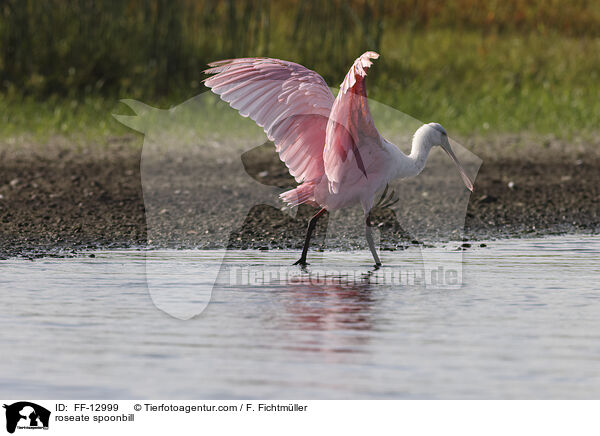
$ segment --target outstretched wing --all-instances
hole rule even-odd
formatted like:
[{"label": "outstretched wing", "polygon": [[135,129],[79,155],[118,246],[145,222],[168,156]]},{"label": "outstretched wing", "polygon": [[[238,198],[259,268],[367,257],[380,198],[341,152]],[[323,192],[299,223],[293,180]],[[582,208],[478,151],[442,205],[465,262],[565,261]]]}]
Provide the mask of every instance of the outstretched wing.
[{"label": "outstretched wing", "polygon": [[365,78],[367,71],[372,64],[371,60],[380,57],[377,53],[369,51],[357,58],[341,85],[339,93],[333,105],[326,133],[326,141],[324,151],[324,167],[329,183],[329,192],[338,193],[339,184],[350,177],[369,177],[368,170],[370,163],[374,161],[375,155],[382,151],[382,139],[375,126],[368,107]]},{"label": "outstretched wing", "polygon": [[274,142],[280,157],[298,182],[319,179],[324,174],[323,151],[328,118],[334,101],[333,95],[320,75],[315,72],[295,63],[269,58],[240,58],[211,63],[205,73],[215,75],[205,80],[205,85],[236,109],[245,117],[249,117],[262,127],[270,140]]}]

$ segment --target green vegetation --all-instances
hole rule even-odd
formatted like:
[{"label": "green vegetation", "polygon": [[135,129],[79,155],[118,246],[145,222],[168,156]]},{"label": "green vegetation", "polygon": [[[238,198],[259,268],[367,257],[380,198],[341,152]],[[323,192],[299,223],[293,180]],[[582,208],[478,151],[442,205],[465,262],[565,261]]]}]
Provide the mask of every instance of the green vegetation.
[{"label": "green vegetation", "polygon": [[600,122],[600,4],[594,2],[559,2],[555,0],[476,2],[471,0],[414,2],[406,1],[391,2],[291,0],[273,3],[263,0],[226,1],[158,0],[98,1],[86,0],[5,0],[0,5],[0,136],[70,134],[104,136],[124,133],[128,130],[111,117],[111,112],[131,113],[117,102],[122,98],[134,98],[164,109],[178,104],[203,91],[201,71],[210,60],[242,56],[268,56],[294,60],[320,72],[332,87],[338,86],[352,61],[366,49],[377,50],[382,55],[369,75],[369,96],[424,121],[438,120],[452,132],[462,134],[530,131],[562,137],[595,135]]}]

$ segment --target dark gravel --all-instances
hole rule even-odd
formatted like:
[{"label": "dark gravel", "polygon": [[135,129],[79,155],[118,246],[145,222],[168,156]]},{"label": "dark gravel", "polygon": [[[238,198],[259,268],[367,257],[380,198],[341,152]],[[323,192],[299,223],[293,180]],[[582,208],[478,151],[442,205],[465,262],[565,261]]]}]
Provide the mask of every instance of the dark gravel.
[{"label": "dark gravel", "polygon": [[[236,224],[227,241],[215,241],[210,230],[221,223],[194,220],[199,215],[188,207],[180,214],[153,226],[148,233],[140,173],[141,139],[137,136],[113,139],[106,144],[78,144],[71,141],[52,139],[43,144],[20,142],[0,145],[0,259],[75,256],[85,250],[130,247],[159,246],[181,248],[215,248],[221,246],[264,249],[301,247],[307,220],[315,210],[303,205],[294,219],[276,207],[264,205],[253,206],[240,225]],[[595,233],[600,232],[600,159],[594,146],[564,147],[549,153],[544,146],[533,144],[530,152],[525,145],[517,152],[505,152],[500,156],[480,150],[483,160],[467,210],[464,238],[468,241],[509,237],[536,236],[576,232]],[[282,187],[293,186],[293,180],[268,146],[268,144],[243,156],[243,163],[248,174],[263,184]],[[373,211],[373,222],[381,231],[382,249],[398,249],[417,242],[399,226],[392,211],[384,208]],[[336,248],[350,249],[362,244],[362,233],[349,231]],[[165,194],[165,204],[174,204],[173,210],[182,210],[191,198]],[[315,235],[315,248],[323,243],[327,218],[320,222]],[[235,205],[219,203],[218,194],[212,194],[214,201],[203,202],[221,210]],[[244,180],[230,180],[230,186],[243,185]],[[461,245],[464,249],[481,246],[465,242]],[[220,162],[223,171],[235,163]],[[360,219],[348,213],[348,220]],[[215,220],[222,219],[222,215],[215,215]],[[222,178],[224,173],[214,175]]]}]

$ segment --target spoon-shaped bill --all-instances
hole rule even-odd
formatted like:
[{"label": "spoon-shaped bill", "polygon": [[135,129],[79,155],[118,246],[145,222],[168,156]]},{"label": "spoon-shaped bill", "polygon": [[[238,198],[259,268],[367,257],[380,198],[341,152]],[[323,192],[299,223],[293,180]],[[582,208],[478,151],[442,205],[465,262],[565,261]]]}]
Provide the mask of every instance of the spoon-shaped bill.
[{"label": "spoon-shaped bill", "polygon": [[458,160],[451,147],[449,143],[445,144],[442,144],[442,147],[450,157],[456,165],[458,169],[462,179],[466,187],[471,191],[473,191],[473,183],[467,174],[464,168]]}]

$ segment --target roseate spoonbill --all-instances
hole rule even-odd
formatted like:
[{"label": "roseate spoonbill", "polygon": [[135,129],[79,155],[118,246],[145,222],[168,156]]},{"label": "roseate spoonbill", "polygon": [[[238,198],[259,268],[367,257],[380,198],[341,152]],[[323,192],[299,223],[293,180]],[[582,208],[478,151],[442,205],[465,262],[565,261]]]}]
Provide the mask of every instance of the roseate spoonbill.
[{"label": "roseate spoonbill", "polygon": [[209,63],[210,68],[203,72],[213,75],[204,80],[205,85],[245,117],[249,117],[262,127],[270,140],[274,142],[279,156],[299,184],[296,188],[281,194],[280,198],[291,207],[306,203],[319,207],[319,211],[310,219],[301,258],[294,264],[305,265],[311,236],[318,220],[324,213],[360,203],[364,211],[366,239],[376,265],[381,265],[371,234],[369,214],[373,206],[374,197],[393,179],[414,177],[422,171],[431,148],[440,145],[455,163],[467,188],[472,191],[473,184],[451,148],[446,131],[440,124],[431,123],[421,126],[414,134],[411,153],[407,155],[379,134],[369,111],[365,80],[367,71],[372,65],[371,60],[380,57],[376,52],[368,51],[356,59],[342,83],[338,95],[334,97],[323,78],[315,72],[295,63],[272,58],[240,58]]}]

